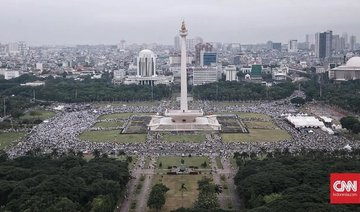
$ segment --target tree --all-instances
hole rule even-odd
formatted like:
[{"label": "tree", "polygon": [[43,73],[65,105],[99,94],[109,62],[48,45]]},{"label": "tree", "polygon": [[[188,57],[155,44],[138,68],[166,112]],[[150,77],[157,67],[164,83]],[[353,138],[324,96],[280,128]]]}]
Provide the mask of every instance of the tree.
[{"label": "tree", "polygon": [[352,128],[352,131],[355,135],[356,134],[360,133],[360,123],[355,123]]},{"label": "tree", "polygon": [[306,101],[304,101],[306,100],[300,97],[294,97],[296,98],[292,98],[290,101],[292,104],[301,105],[305,104]]},{"label": "tree", "polygon": [[149,208],[159,210],[162,208],[165,203],[166,200],[165,195],[169,188],[162,184],[155,184],[152,188],[147,204]]},{"label": "tree", "polygon": [[340,119],[340,122],[343,128],[345,128],[349,130],[352,130],[354,125],[357,123],[359,123],[359,120],[357,118],[350,116],[346,116],[348,117],[344,117]]}]

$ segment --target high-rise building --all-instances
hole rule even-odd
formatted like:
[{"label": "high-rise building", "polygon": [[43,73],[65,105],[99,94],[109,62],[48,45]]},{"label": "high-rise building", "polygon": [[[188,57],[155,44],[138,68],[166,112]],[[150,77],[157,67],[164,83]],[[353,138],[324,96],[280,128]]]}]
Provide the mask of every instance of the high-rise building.
[{"label": "high-rise building", "polygon": [[179,36],[175,36],[174,39],[174,47],[175,51],[179,51],[180,49],[180,37]]},{"label": "high-rise building", "polygon": [[351,50],[355,50],[356,46],[356,36],[352,35],[351,37],[350,35],[350,47],[349,45],[350,49]]},{"label": "high-rise building", "polygon": [[195,45],[195,61],[196,65],[200,65],[201,63],[201,56],[202,52],[212,52],[213,48],[213,46],[209,43],[199,43]]},{"label": "high-rise building", "polygon": [[273,42],[272,45],[272,49],[276,49],[275,50],[281,51],[282,47],[282,44],[278,42]]},{"label": "high-rise building", "polygon": [[213,64],[216,64],[217,62],[217,53],[215,52],[209,52],[201,51],[200,62],[200,66],[209,66]]},{"label": "high-rise building", "polygon": [[349,40],[348,41],[348,36],[347,32],[344,32],[342,35],[343,39],[344,37],[345,43],[345,48],[348,48]]},{"label": "high-rise building", "polygon": [[140,51],[139,55],[137,59],[137,76],[148,77],[152,76],[156,76],[156,59],[155,55],[151,50],[145,49],[141,51]]},{"label": "high-rise building", "polygon": [[218,72],[218,67],[214,66],[210,66],[212,67],[195,67],[193,70],[193,84],[194,86],[199,85],[215,82],[218,80],[218,76],[219,70]]},{"label": "high-rise building", "polygon": [[336,52],[338,52],[344,49],[341,49],[341,40],[339,35],[333,35],[332,38],[332,50]]},{"label": "high-rise building", "polygon": [[317,33],[315,36],[316,43],[315,46],[315,54],[317,58],[323,59],[331,57],[332,53],[332,31],[328,30],[328,31],[321,33]]},{"label": "high-rise building", "polygon": [[288,45],[288,52],[296,52],[298,51],[297,40],[289,40]]},{"label": "high-rise building", "polygon": [[20,53],[19,47],[19,43],[15,42],[13,43],[9,43],[8,46],[7,51],[8,49],[8,54],[12,55],[16,55]]}]

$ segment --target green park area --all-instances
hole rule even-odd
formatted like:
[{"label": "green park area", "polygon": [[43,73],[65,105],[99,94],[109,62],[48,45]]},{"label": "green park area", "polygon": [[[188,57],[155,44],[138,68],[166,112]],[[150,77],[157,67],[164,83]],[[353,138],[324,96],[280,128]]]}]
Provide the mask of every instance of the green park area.
[{"label": "green park area", "polygon": [[98,117],[98,120],[115,119],[127,119],[132,115],[134,115],[134,113],[110,113],[112,114],[100,115],[102,116]]},{"label": "green park area", "polygon": [[116,127],[122,127],[124,123],[123,121],[109,121],[107,122],[103,121],[101,122],[97,122],[93,127],[109,128]]},{"label": "green park area", "polygon": [[222,133],[221,135],[224,142],[251,142],[262,141],[267,142],[265,141],[273,142],[292,138],[291,135],[284,130],[278,128],[272,121],[271,117],[265,114],[255,113],[237,112],[232,113],[237,114],[246,126],[250,133]]},{"label": "green park area", "polygon": [[8,132],[6,133],[0,133],[0,150],[5,149],[7,147],[11,144],[18,139],[19,139],[25,136],[26,133],[24,132]]},{"label": "green park area", "polygon": [[182,133],[178,134],[167,133],[163,133],[162,136],[161,140],[163,141],[170,142],[187,142],[196,143],[203,142],[207,139],[206,138],[205,134],[201,133],[195,134],[186,134]]},{"label": "green park area", "polygon": [[106,131],[87,131],[83,133],[80,135],[80,139],[85,140],[87,140],[93,142],[106,142],[127,143],[136,143],[145,142],[146,138],[146,134],[120,134],[120,130],[110,130]]},{"label": "green park area", "polygon": [[32,110],[27,112],[22,116],[19,118],[22,120],[42,120],[42,121],[50,118],[54,116],[55,114],[55,113],[51,111],[41,110]]},{"label": "green park area", "polygon": [[157,167],[161,166],[163,169],[167,169],[170,166],[182,166],[181,161],[184,160],[184,165],[187,166],[196,166],[200,168],[202,168],[202,163],[203,165],[205,161],[208,169],[210,166],[210,162],[208,157],[190,157],[186,156],[182,157],[180,156],[176,157],[170,156],[165,156],[163,157],[159,157],[157,161]]},{"label": "green park area", "polygon": [[[165,204],[161,210],[168,212],[177,209],[181,207],[188,208],[192,207],[194,203],[197,199],[199,193],[198,186],[198,181],[202,179],[205,175],[156,175],[153,180],[153,184],[159,183],[163,184],[170,189],[166,193],[166,200]],[[183,184],[184,184],[185,189],[181,189]],[[207,177],[211,177],[211,175],[207,175]],[[152,210],[147,210],[150,211]]]}]

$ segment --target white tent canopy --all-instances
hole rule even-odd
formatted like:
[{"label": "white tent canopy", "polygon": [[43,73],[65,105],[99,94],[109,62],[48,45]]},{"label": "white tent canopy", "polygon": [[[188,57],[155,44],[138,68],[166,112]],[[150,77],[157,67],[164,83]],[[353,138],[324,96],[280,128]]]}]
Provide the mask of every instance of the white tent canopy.
[{"label": "white tent canopy", "polygon": [[296,116],[290,116],[286,117],[286,121],[287,120],[296,128],[316,128],[323,127],[324,125],[324,123],[320,121],[316,118],[312,116],[307,116],[300,115]]}]

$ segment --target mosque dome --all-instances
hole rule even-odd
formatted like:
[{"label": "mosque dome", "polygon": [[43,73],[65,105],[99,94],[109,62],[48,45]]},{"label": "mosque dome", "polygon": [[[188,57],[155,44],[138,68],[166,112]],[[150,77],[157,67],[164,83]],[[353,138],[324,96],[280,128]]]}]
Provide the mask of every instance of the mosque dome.
[{"label": "mosque dome", "polygon": [[155,54],[153,53],[154,52],[148,49],[145,49],[139,52],[139,57],[155,57]]},{"label": "mosque dome", "polygon": [[346,64],[347,67],[360,67],[360,57],[356,56],[357,57],[353,57],[348,60]]}]

